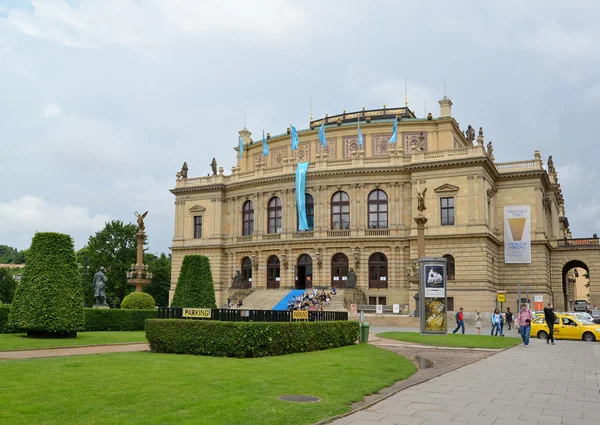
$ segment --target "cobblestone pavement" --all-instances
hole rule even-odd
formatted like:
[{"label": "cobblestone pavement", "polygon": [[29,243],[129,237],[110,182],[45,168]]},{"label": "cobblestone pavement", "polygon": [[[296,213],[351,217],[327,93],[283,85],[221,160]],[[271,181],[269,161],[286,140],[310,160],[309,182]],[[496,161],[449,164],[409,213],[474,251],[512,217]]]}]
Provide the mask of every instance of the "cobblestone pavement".
[{"label": "cobblestone pavement", "polygon": [[366,409],[331,423],[337,425],[457,425],[461,424],[488,425],[494,424],[527,425],[563,424],[568,425],[592,425],[600,422],[600,343],[588,343],[577,341],[557,341],[555,347],[533,338],[528,349],[521,345],[501,352],[456,370],[404,390]]},{"label": "cobblestone pavement", "polygon": [[24,359],[48,357],[68,356],[75,355],[95,354],[142,351],[148,351],[150,346],[146,343],[135,343],[131,344],[124,344],[102,345],[91,346],[39,349],[12,351],[0,351],[0,360],[17,359]]}]

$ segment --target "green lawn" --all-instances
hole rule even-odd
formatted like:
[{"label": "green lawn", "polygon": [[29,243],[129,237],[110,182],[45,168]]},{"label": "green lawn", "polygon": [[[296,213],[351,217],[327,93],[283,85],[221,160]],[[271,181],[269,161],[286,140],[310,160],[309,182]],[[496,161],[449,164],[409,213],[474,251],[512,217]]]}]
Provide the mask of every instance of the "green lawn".
[{"label": "green lawn", "polygon": [[107,344],[124,343],[147,342],[144,331],[123,331],[119,332],[78,332],[77,338],[53,339],[49,339],[27,338],[25,334],[0,334],[0,351],[23,350],[30,349],[60,347],[66,347],[92,345]]},{"label": "green lawn", "polygon": [[[324,351],[251,359],[220,358],[145,352],[62,357],[41,359],[0,361],[2,388],[0,392],[0,423],[13,425],[36,424],[54,425],[85,424],[93,425],[118,424],[230,425],[261,424],[301,425],[310,424],[350,410],[351,403],[409,376],[417,370],[412,362],[394,353],[365,344]],[[277,400],[278,395],[316,395],[323,400],[318,403],[294,403]]]},{"label": "green lawn", "polygon": [[497,337],[481,335],[466,335],[458,334],[454,335],[449,334],[443,335],[422,335],[416,332],[385,332],[376,335],[379,337],[401,341],[433,346],[473,348],[501,349],[517,345],[521,342],[521,338],[507,337]]}]

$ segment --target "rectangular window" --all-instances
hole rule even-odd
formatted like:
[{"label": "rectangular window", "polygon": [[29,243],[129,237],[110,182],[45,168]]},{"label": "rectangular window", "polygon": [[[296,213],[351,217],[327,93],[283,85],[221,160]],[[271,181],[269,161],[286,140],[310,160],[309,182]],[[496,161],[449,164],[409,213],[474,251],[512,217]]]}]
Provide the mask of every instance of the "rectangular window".
[{"label": "rectangular window", "polygon": [[441,226],[450,225],[455,225],[454,204],[454,200],[453,196],[448,198],[440,198],[441,212]]},{"label": "rectangular window", "polygon": [[452,297],[447,297],[447,302],[446,311],[454,311],[454,298]]},{"label": "rectangular window", "polygon": [[202,216],[195,216],[194,219],[194,239],[198,239],[202,237]]},{"label": "rectangular window", "polygon": [[369,303],[369,305],[376,305],[377,301],[377,297],[369,297],[368,301]]},{"label": "rectangular window", "polygon": [[387,305],[387,298],[385,297],[379,297],[379,304],[382,305]]}]

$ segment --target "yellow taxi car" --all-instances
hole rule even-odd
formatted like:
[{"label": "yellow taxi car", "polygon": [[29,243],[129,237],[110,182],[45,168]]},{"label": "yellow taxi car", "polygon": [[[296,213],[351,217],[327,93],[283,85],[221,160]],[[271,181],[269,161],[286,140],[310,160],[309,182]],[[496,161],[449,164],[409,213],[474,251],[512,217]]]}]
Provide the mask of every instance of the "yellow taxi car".
[{"label": "yellow taxi car", "polygon": [[[566,339],[590,341],[595,341],[600,340],[600,325],[594,323],[571,315],[566,314],[556,313],[557,318],[554,325],[554,339]],[[531,327],[531,335],[541,339],[545,339],[549,331],[544,317],[534,316]]]}]

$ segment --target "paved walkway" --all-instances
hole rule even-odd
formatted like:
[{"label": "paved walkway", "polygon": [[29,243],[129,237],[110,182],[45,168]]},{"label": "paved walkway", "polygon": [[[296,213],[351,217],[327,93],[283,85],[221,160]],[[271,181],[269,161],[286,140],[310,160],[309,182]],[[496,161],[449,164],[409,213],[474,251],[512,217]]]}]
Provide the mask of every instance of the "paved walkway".
[{"label": "paved walkway", "polygon": [[150,349],[148,343],[137,343],[135,344],[123,344],[90,346],[78,347],[69,347],[41,349],[10,351],[0,351],[0,360],[17,359],[24,359],[48,357],[68,356],[77,355],[110,353],[127,352],[146,351]]},{"label": "paved walkway", "polygon": [[548,424],[585,425],[598,423],[600,416],[600,343],[587,343],[576,341],[558,341],[554,347],[536,339],[531,341],[529,349],[520,345],[402,391],[364,410],[332,422],[336,425],[455,425],[463,424],[484,425],[544,425]]}]

